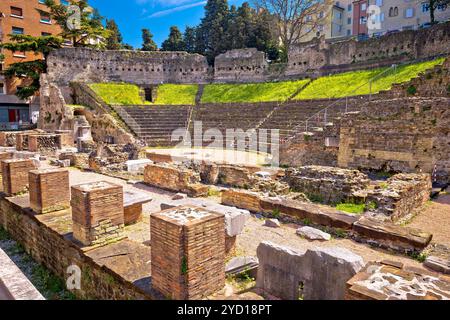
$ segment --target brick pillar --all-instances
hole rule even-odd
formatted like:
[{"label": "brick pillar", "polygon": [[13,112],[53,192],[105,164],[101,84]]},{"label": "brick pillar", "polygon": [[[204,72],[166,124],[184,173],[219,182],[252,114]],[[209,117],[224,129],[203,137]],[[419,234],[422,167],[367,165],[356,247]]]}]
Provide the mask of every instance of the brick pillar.
[{"label": "brick pillar", "polygon": [[40,170],[34,170],[29,172],[30,207],[38,214],[42,214],[66,209],[70,207],[69,171],[63,169],[44,169]]},{"label": "brick pillar", "polygon": [[2,176],[3,186],[3,191],[9,196],[17,194],[26,191],[29,185],[28,177],[28,173],[36,168],[32,160],[11,159],[13,160],[5,160],[1,161]]},{"label": "brick pillar", "polygon": [[101,181],[71,187],[71,203],[72,209],[73,231],[74,238],[87,246],[105,244],[112,241],[123,238],[124,220],[123,195],[123,186]]},{"label": "brick pillar", "polygon": [[152,286],[167,297],[173,299],[200,299],[222,289],[225,284],[225,223],[223,214],[211,212],[200,208],[185,206],[162,211],[151,215],[151,252]]}]

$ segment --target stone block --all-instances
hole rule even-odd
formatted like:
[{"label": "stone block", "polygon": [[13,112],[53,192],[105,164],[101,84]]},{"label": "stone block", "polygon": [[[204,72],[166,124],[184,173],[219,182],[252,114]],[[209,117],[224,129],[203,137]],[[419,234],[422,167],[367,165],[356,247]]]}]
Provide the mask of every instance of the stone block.
[{"label": "stone block", "polygon": [[131,191],[124,191],[124,221],[125,225],[130,225],[142,221],[143,209],[143,204],[147,203],[152,201],[152,199],[147,193]]},{"label": "stone block", "polygon": [[127,171],[132,173],[136,173],[143,174],[144,172],[145,166],[152,163],[152,161],[147,159],[139,159],[137,160],[130,160],[126,162],[127,167]]},{"label": "stone block", "polygon": [[144,174],[144,182],[152,186],[176,192],[182,192],[194,197],[206,196],[209,189],[208,187],[200,184],[200,178],[198,174],[191,170],[169,166],[150,164],[145,167]]},{"label": "stone block", "polygon": [[225,248],[224,215],[208,211],[202,208],[185,206],[156,213],[151,215],[151,249],[152,286],[166,297],[174,299],[201,299],[223,288],[225,284]]},{"label": "stone block", "polygon": [[[124,216],[123,187],[112,183],[102,181],[100,182],[89,183],[71,187],[71,193],[72,197],[71,201],[74,238],[86,246],[102,244],[112,240],[121,238],[123,236]],[[116,228],[114,231],[110,228]]]},{"label": "stone block", "polygon": [[411,268],[389,264],[382,262],[370,262],[367,266],[348,281],[345,299],[348,300],[450,300],[450,282],[448,278],[441,275],[417,268]]},{"label": "stone block", "polygon": [[30,206],[36,213],[43,214],[66,209],[70,207],[69,171],[62,169],[42,169],[40,170],[33,170],[29,172],[29,182]]},{"label": "stone block", "polygon": [[0,152],[0,161],[2,160],[6,160],[13,159],[14,153],[12,152]]},{"label": "stone block", "polygon": [[3,187],[3,191],[9,196],[15,195],[22,192],[27,191],[29,185],[28,174],[30,171],[36,169],[36,167],[32,160],[28,159],[29,160],[5,160],[1,161],[2,177]]},{"label": "stone block", "polygon": [[372,218],[363,217],[353,224],[353,230],[355,234],[356,240],[367,242],[383,247],[398,251],[407,252],[422,251],[431,241],[432,235],[426,232],[416,229],[406,227],[387,222],[381,222]]},{"label": "stone block", "polygon": [[257,281],[257,287],[262,289],[269,294],[285,300],[296,300],[300,299],[309,300],[339,300],[345,298],[346,287],[346,283],[359,271],[364,267],[364,263],[361,257],[346,249],[340,248],[319,248],[311,250],[300,250],[278,245],[270,242],[263,242],[258,246],[257,253],[259,263]]},{"label": "stone block", "polygon": [[222,192],[222,204],[248,210],[257,213],[262,211],[260,200],[260,196],[258,193],[242,190],[230,189]]},{"label": "stone block", "polygon": [[305,227],[298,228],[296,232],[299,236],[303,237],[309,240],[318,240],[327,241],[331,240],[331,235],[320,230],[310,227],[305,226]]},{"label": "stone block", "polygon": [[262,198],[260,202],[261,203],[262,211],[267,213],[271,213],[275,211],[291,216],[297,219],[304,220],[306,219],[315,224],[347,230],[351,230],[352,226],[358,219],[356,216],[344,213],[335,209],[328,207],[311,203],[307,203],[283,198]]}]

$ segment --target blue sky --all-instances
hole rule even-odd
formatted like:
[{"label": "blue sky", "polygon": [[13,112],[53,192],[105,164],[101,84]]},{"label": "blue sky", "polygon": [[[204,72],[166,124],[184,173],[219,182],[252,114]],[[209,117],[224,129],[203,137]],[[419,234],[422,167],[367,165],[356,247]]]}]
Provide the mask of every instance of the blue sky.
[{"label": "blue sky", "polygon": [[[167,37],[170,26],[177,25],[183,33],[186,26],[193,26],[198,24],[203,15],[206,1],[200,0],[88,0],[91,6],[99,9],[102,15],[117,22],[124,38],[124,42],[137,47],[141,47],[141,28],[149,28],[154,35],[154,39],[159,46]],[[233,4],[238,5],[242,4],[245,0],[228,0],[229,5]]]}]

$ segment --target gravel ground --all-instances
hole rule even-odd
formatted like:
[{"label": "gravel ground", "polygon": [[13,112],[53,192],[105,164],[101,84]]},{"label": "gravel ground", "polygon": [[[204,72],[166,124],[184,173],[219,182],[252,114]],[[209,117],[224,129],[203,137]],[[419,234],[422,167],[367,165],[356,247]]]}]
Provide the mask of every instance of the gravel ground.
[{"label": "gravel ground", "polygon": [[410,227],[422,229],[433,234],[433,242],[445,245],[450,247],[450,193],[440,195],[437,199],[426,204],[424,208],[412,221],[408,226]]},{"label": "gravel ground", "polygon": [[365,262],[380,260],[389,260],[398,261],[413,266],[420,266],[420,263],[408,257],[379,249],[374,249],[367,245],[358,243],[350,239],[334,238],[328,242],[312,241],[304,239],[295,234],[298,226],[293,224],[282,224],[280,228],[270,228],[264,226],[264,220],[252,216],[246,224],[243,234],[238,237],[238,254],[248,256],[256,256],[256,250],[260,242],[265,241],[270,241],[274,243],[279,244],[298,249],[310,249],[320,247],[342,247],[348,249],[354,253],[359,255],[363,258]]}]

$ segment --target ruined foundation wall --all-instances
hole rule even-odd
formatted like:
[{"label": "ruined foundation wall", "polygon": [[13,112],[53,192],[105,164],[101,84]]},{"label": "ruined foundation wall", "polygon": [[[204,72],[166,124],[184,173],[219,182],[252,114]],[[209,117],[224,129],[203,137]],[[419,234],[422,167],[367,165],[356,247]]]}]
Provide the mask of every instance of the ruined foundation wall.
[{"label": "ruined foundation wall", "polygon": [[357,115],[345,116],[341,123],[338,165],[344,168],[362,168],[395,172],[412,172],[433,174],[437,179],[444,182],[449,181],[450,177],[450,161],[448,157],[448,145],[450,141],[450,112],[449,108],[450,98],[405,98],[391,100],[377,101],[370,103]]},{"label": "ruined foundation wall", "polygon": [[356,193],[367,188],[369,184],[369,179],[366,175],[356,170],[349,170],[332,167],[312,166],[307,166],[286,170],[286,175],[285,180],[293,190],[304,193],[311,199],[323,203],[333,204],[342,202],[351,201]]},{"label": "ruined foundation wall", "polygon": [[39,216],[35,216],[31,211],[26,211],[16,204],[2,197],[0,200],[0,225],[17,241],[22,244],[25,250],[38,262],[44,265],[62,279],[68,278],[67,268],[72,265],[76,265],[80,267],[81,271],[81,290],[74,291],[77,297],[83,299],[119,300],[134,299],[150,299],[151,297],[138,289],[137,287],[127,282],[121,277],[106,267],[98,265],[85,255],[80,248],[67,239],[64,232],[59,233],[51,229],[41,222]]}]

